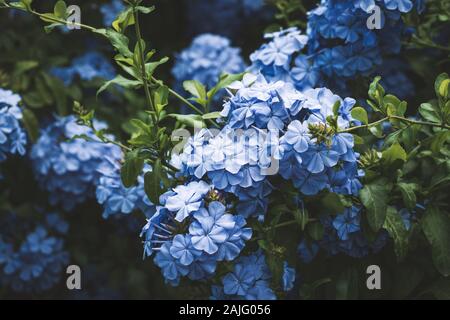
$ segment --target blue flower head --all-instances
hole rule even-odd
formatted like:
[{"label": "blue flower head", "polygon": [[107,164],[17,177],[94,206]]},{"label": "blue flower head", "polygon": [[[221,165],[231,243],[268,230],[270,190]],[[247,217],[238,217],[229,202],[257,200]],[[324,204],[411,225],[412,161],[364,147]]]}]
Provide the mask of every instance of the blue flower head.
[{"label": "blue flower head", "polygon": [[5,161],[8,155],[13,154],[23,155],[27,152],[25,148],[27,143],[26,134],[20,121],[22,118],[22,112],[19,107],[18,104],[21,99],[19,96],[8,90],[0,89],[0,162]]},{"label": "blue flower head", "polygon": [[243,72],[245,68],[245,64],[240,54],[240,48],[231,47],[229,39],[221,36],[210,34],[203,34],[196,37],[190,46],[177,55],[175,65],[171,71],[177,82],[177,86],[181,88],[184,81],[189,80],[196,80],[210,88],[214,86],[218,82],[219,78],[223,73],[234,74]]},{"label": "blue flower head", "polygon": [[[100,175],[98,170],[107,159],[121,159],[122,155],[120,148],[112,144],[105,144],[97,139],[91,129],[77,125],[75,117],[71,116],[63,118],[58,118],[41,132],[41,136],[31,150],[31,158],[35,175],[42,188],[48,192],[51,204],[61,204],[65,210],[71,210],[78,204],[82,203],[94,195],[95,187],[98,183]],[[78,135],[85,135],[94,141],[72,138]],[[101,123],[96,123],[97,129],[105,126]]]},{"label": "blue flower head", "polygon": [[[104,160],[96,171],[100,174],[96,188],[96,197],[99,204],[104,206],[103,217],[107,218],[112,215],[119,214],[129,214],[134,211],[139,210],[149,217],[153,215],[155,211],[155,207],[151,202],[145,192],[144,187],[144,178],[142,174],[138,178],[137,185],[127,188],[122,184],[120,173],[120,159],[115,158],[105,157],[105,162]],[[145,172],[151,170],[147,165],[144,170]]]},{"label": "blue flower head", "polygon": [[[204,200],[205,194],[201,196],[203,187],[208,193],[210,188],[207,184],[201,185],[197,182],[192,182],[185,187],[197,189],[198,194],[190,193],[191,197],[201,195],[196,200],[194,207],[188,200],[192,198],[184,197],[186,190],[180,192],[183,196],[179,197],[180,193],[176,191],[170,191],[160,198],[162,206],[158,208],[156,214],[149,219],[142,232],[144,239],[144,256],[149,256],[155,253],[155,263],[161,267],[165,279],[173,285],[177,285],[181,277],[186,276],[192,280],[199,280],[208,278],[215,272],[218,261],[232,261],[238,256],[245,245],[245,241],[249,240],[252,234],[251,229],[245,227],[247,221],[240,215],[235,215],[228,213],[226,208],[221,202],[213,201],[207,204]],[[187,214],[182,220],[177,220],[181,210]],[[189,202],[183,205],[184,209],[177,204]]]},{"label": "blue flower head", "polygon": [[[39,293],[51,289],[61,280],[64,269],[68,264],[69,256],[68,252],[64,248],[64,242],[61,236],[67,232],[68,224],[57,215],[52,213],[45,216],[45,220],[41,222],[24,220],[18,216],[12,213],[3,215],[0,227],[0,283],[3,288],[9,288],[18,293]],[[17,237],[22,234],[26,234],[25,238]]]},{"label": "blue flower head", "polygon": [[76,76],[85,81],[90,81],[96,78],[100,78],[108,80],[114,78],[115,74],[114,68],[108,60],[104,56],[99,53],[94,51],[90,51],[79,57],[75,58],[69,66],[65,67],[56,67],[51,69],[51,73],[62,80],[65,85],[71,85]]}]

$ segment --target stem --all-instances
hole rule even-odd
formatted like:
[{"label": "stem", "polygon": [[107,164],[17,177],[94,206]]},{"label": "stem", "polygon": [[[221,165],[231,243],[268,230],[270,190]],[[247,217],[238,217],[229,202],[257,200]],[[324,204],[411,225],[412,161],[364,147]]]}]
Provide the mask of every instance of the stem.
[{"label": "stem", "polygon": [[[181,101],[200,115],[201,115],[205,114],[198,108],[174,90],[170,88],[168,88],[170,94],[174,97]],[[150,80],[158,84],[162,85],[161,82],[152,76]],[[208,122],[217,128],[221,128],[220,127],[218,124],[211,120],[208,121]]]},{"label": "stem", "polygon": [[296,220],[292,220],[290,221],[284,222],[271,227],[268,227],[263,230],[268,231],[274,229],[281,228],[283,227],[292,225],[298,223]]},{"label": "stem", "polygon": [[351,132],[360,129],[365,128],[369,128],[373,126],[377,125],[385,121],[389,120],[389,117],[386,117],[382,119],[372,123],[364,125],[352,127],[344,130],[339,131],[339,133]]},{"label": "stem", "polygon": [[358,126],[339,131],[339,133],[351,132],[359,129],[372,127],[390,119],[394,119],[405,122],[410,124],[423,125],[431,126],[449,130],[450,126],[445,124],[434,123],[430,122],[420,121],[409,119],[403,117],[392,115],[384,118],[375,122],[365,125]]},{"label": "stem", "polygon": [[154,124],[157,126],[159,121],[159,116],[157,110],[155,109],[149,88],[148,80],[146,75],[145,64],[145,60],[144,51],[142,45],[142,39],[139,21],[138,16],[138,12],[133,5],[133,12],[135,23],[135,30],[138,43],[139,55],[140,55],[141,73],[145,94],[147,102],[154,113],[151,113]]}]

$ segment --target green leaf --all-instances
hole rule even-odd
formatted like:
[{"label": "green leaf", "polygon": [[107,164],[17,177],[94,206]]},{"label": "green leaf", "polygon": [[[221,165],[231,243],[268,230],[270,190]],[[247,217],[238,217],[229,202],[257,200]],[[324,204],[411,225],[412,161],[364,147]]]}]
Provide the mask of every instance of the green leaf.
[{"label": "green leaf", "polygon": [[58,0],[54,7],[54,14],[57,18],[64,19],[65,21],[67,14],[67,6],[64,0]]},{"label": "green leaf", "polygon": [[215,95],[220,90],[225,88],[234,82],[242,80],[242,79],[245,74],[246,73],[241,73],[239,74],[225,74],[221,75],[219,81],[216,86],[211,89],[207,94],[208,100],[211,100]]},{"label": "green leaf", "polygon": [[385,94],[385,92],[383,88],[379,83],[382,77],[378,76],[376,77],[375,77],[371,84],[370,84],[368,93],[370,98],[376,102],[377,102],[379,107],[382,107],[383,98]]},{"label": "green leaf", "polygon": [[360,192],[360,198],[362,203],[367,210],[367,218],[370,226],[373,231],[377,232],[383,225],[385,221],[387,212],[387,205],[391,186],[385,179],[381,179],[376,181],[369,184],[366,184]]},{"label": "green leaf", "polygon": [[144,165],[144,161],[139,155],[137,151],[131,151],[126,154],[125,161],[121,169],[121,178],[123,183],[126,188],[129,188],[136,184],[138,176],[141,174]]},{"label": "green leaf", "polygon": [[324,235],[324,229],[323,225],[319,222],[315,221],[315,222],[308,223],[306,228],[308,233],[313,240],[318,241],[322,239]]},{"label": "green leaf", "polygon": [[65,87],[62,81],[43,72],[43,77],[48,87],[51,91],[53,97],[55,101],[56,108],[59,115],[64,116],[68,114],[68,101]]},{"label": "green leaf", "polygon": [[39,66],[39,62],[34,60],[24,60],[26,61],[21,61],[17,62],[15,67],[14,70],[14,76],[16,77],[33,69],[34,69]]},{"label": "green leaf", "polygon": [[145,68],[147,76],[147,77],[151,77],[157,67],[167,62],[170,59],[167,57],[165,57],[160,60],[155,62],[150,62],[145,64]]},{"label": "green leaf", "polygon": [[121,12],[112,23],[112,26],[117,32],[124,33],[124,32],[128,26],[134,25],[135,22],[132,7],[128,7],[126,10]]},{"label": "green leaf", "polygon": [[120,75],[118,75],[113,79],[106,82],[101,86],[97,92],[97,96],[113,84],[118,85],[124,88],[136,88],[142,85],[141,81],[128,79]]},{"label": "green leaf", "polygon": [[397,142],[393,144],[387,149],[382,152],[382,158],[385,163],[389,165],[393,164],[396,160],[406,161],[407,159],[407,154],[400,144]]},{"label": "green leaf", "polygon": [[163,85],[158,88],[158,89],[154,91],[154,103],[156,108],[158,112],[160,112],[168,105],[169,93],[169,89],[167,86]]},{"label": "green leaf", "polygon": [[193,96],[206,101],[206,90],[205,86],[198,81],[194,80],[183,81],[183,88]]},{"label": "green leaf", "polygon": [[[442,73],[436,78],[434,87],[435,89],[436,96],[441,97],[446,97],[447,95],[444,95],[446,89],[448,94],[448,85],[450,84],[449,81],[449,77],[447,73]],[[446,86],[447,88],[447,89],[445,88]]]},{"label": "green leaf", "polygon": [[429,206],[427,209],[421,223],[422,229],[427,239],[431,246],[433,263],[439,272],[446,277],[450,275],[450,220],[447,214],[443,213],[437,207]]},{"label": "green leaf", "polygon": [[411,210],[415,208],[417,201],[415,192],[418,188],[418,185],[413,183],[405,183],[401,182],[397,184],[397,186],[400,190],[402,195],[403,201],[406,207]]},{"label": "green leaf", "polygon": [[137,6],[135,9],[140,12],[144,14],[148,14],[154,11],[155,10],[155,6],[148,7],[142,6]]},{"label": "green leaf", "polygon": [[424,103],[420,105],[419,111],[423,118],[429,121],[437,123],[441,122],[441,120],[437,106],[433,104],[429,103]]},{"label": "green leaf", "polygon": [[185,125],[189,127],[198,128],[204,128],[205,124],[203,120],[201,115],[193,114],[186,115],[176,114],[169,114],[168,116],[175,118],[178,122]]},{"label": "green leaf", "polygon": [[129,46],[129,40],[124,34],[117,32],[112,29],[107,29],[105,32],[106,37],[108,38],[113,46],[119,53],[125,57],[132,58],[134,54],[130,51]]},{"label": "green leaf", "polygon": [[221,113],[218,111],[214,112],[208,113],[207,114],[203,114],[202,117],[204,120],[208,120],[213,119],[221,118]]},{"label": "green leaf", "polygon": [[144,188],[147,195],[152,203],[159,203],[159,197],[162,193],[161,182],[162,171],[161,160],[157,159],[152,165],[152,171],[146,172],[144,176]]},{"label": "green leaf", "polygon": [[27,109],[22,109],[23,116],[22,120],[27,131],[28,135],[28,136],[32,142],[36,142],[39,136],[39,124],[37,119],[35,115],[31,110]]},{"label": "green leaf", "polygon": [[330,213],[336,214],[343,213],[345,209],[345,205],[342,201],[342,199],[339,195],[335,193],[329,192],[321,199],[321,204],[324,208],[326,210]]},{"label": "green leaf", "polygon": [[357,107],[352,109],[351,114],[353,118],[360,121],[365,124],[368,124],[368,117],[367,112],[364,108],[360,107]]},{"label": "green leaf", "polygon": [[406,228],[404,224],[403,220],[400,214],[395,207],[389,206],[387,209],[386,219],[383,226],[388,232],[394,241],[394,246],[396,255],[398,260],[400,261],[405,258],[408,251],[408,247],[409,233]]},{"label": "green leaf", "polygon": [[450,131],[448,130],[444,130],[446,131],[441,131],[436,134],[435,135],[432,139],[431,145],[430,148],[433,153],[436,154],[440,153],[445,143],[449,140],[450,136]]}]

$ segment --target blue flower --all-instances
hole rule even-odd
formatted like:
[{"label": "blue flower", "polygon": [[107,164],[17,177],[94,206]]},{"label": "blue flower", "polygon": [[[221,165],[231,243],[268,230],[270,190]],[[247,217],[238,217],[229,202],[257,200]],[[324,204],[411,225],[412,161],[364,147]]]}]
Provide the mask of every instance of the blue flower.
[{"label": "blue flower", "polygon": [[212,202],[209,206],[208,210],[203,208],[194,214],[195,222],[192,223],[189,228],[189,232],[192,236],[191,240],[194,248],[205,252],[209,254],[213,254],[217,252],[220,244],[224,243],[227,239],[227,231],[235,228],[235,222],[231,214],[225,214],[225,208],[220,202]]},{"label": "blue flower", "polygon": [[83,55],[74,59],[69,67],[59,67],[51,69],[51,73],[62,80],[65,85],[70,85],[76,76],[83,80],[90,81],[96,78],[100,78],[108,80],[114,78],[115,74],[114,68],[108,60],[98,52],[90,51]]},{"label": "blue flower", "polygon": [[335,218],[333,222],[333,226],[337,231],[338,236],[342,240],[349,240],[349,234],[356,232],[360,230],[360,209],[353,206],[352,208],[346,209],[344,213],[340,214]]},{"label": "blue flower", "polygon": [[26,151],[25,147],[27,143],[25,130],[24,130],[20,121],[22,118],[22,112],[18,106],[21,99],[19,96],[8,90],[0,89],[0,162],[4,161],[9,154],[15,154],[24,155]]},{"label": "blue flower", "polygon": [[159,250],[154,259],[155,264],[162,269],[163,274],[165,278],[169,283],[173,285],[177,285],[179,281],[181,276],[186,276],[190,270],[185,266],[180,263],[171,255],[170,250],[170,243],[164,243]]},{"label": "blue flower", "polygon": [[[236,262],[233,271],[224,276],[222,279],[223,288],[213,287],[213,298],[220,299],[235,299],[258,300],[270,300],[277,299],[273,291],[270,287],[269,282],[272,276],[265,261],[265,256],[259,251],[251,255],[239,258]],[[286,279],[287,289],[292,283],[292,270],[285,269],[287,270]]]},{"label": "blue flower", "polygon": [[184,81],[189,80],[196,80],[210,88],[216,85],[219,80],[220,75],[224,73],[235,74],[243,72],[245,68],[245,64],[240,54],[240,48],[230,47],[230,40],[221,36],[210,34],[203,34],[196,37],[190,46],[177,55],[175,65],[171,71],[177,82],[177,87],[181,88]]},{"label": "blue flower", "polygon": [[[63,118],[58,118],[43,130],[39,139],[33,146],[31,152],[31,158],[35,175],[39,183],[44,190],[48,191],[51,204],[62,204],[65,210],[71,210],[78,204],[82,203],[93,196],[100,177],[98,170],[107,159],[121,159],[122,155],[120,148],[112,144],[105,144],[99,141],[90,128],[77,125],[75,117],[70,116]],[[94,141],[87,141],[83,139],[69,140],[76,135],[85,135]],[[96,128],[101,129],[105,125],[96,121]]]},{"label": "blue flower", "polygon": [[296,277],[295,269],[288,266],[288,264],[286,261],[283,263],[283,267],[282,286],[283,290],[287,292],[288,291],[292,290]]},{"label": "blue flower", "polygon": [[[99,204],[104,206],[103,217],[107,218],[112,215],[119,214],[129,214],[138,209],[140,210],[148,217],[152,216],[155,211],[155,207],[151,202],[145,192],[144,187],[144,179],[142,175],[138,177],[138,184],[127,189],[123,184],[120,175],[120,159],[114,158],[106,157],[97,170],[99,174],[98,184],[96,187],[96,197]],[[146,167],[143,171],[148,171],[152,169]]]},{"label": "blue flower", "polygon": [[304,238],[299,244],[297,248],[297,251],[300,257],[300,258],[304,263],[308,264],[313,261],[317,254],[319,250],[319,246],[314,242],[313,241],[310,245]]},{"label": "blue flower", "polygon": [[[58,234],[61,234],[59,231],[67,232],[67,223],[54,214],[46,215],[47,221],[42,222],[25,220],[14,214],[7,214],[2,216],[0,238],[0,282],[3,288],[9,287],[14,291],[20,293],[39,293],[51,289],[61,280],[63,272],[69,261],[69,254],[64,248],[64,241]],[[57,234],[51,234],[53,228],[55,223],[60,225],[65,225],[62,229],[58,227],[53,229]],[[45,224],[50,221],[53,225],[51,228]],[[22,234],[26,235],[24,239],[17,236]]]},{"label": "blue flower", "polygon": [[181,222],[193,212],[199,210],[202,203],[202,199],[210,189],[209,185],[203,181],[196,182],[194,181],[185,186],[181,185],[173,189],[174,194],[170,196],[166,199],[165,206],[170,211],[176,212],[175,220]]}]

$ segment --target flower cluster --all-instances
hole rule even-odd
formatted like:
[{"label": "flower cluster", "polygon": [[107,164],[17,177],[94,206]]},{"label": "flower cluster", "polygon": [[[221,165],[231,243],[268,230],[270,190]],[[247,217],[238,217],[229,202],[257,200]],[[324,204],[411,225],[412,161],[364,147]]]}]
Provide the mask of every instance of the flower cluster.
[{"label": "flower cluster", "polygon": [[[22,222],[15,214],[5,214],[2,220],[0,238],[0,282],[2,286],[9,287],[16,292],[22,293],[25,292],[38,293],[52,288],[61,278],[63,269],[68,263],[69,255],[64,249],[64,241],[60,236],[66,233],[69,225],[56,214],[48,214],[44,223],[32,226],[30,231],[24,230],[30,224]],[[18,230],[23,230],[27,234],[24,240],[17,241]]]},{"label": "flower cluster", "polygon": [[19,95],[15,94],[8,90],[0,89],[0,162],[5,160],[8,154],[15,154],[24,155],[26,151],[25,147],[27,142],[26,138],[26,134],[20,122],[22,118],[22,112],[18,106],[18,104],[21,99]]},{"label": "flower cluster", "polygon": [[196,37],[190,46],[177,55],[175,65],[172,72],[180,88],[184,80],[196,80],[209,87],[213,87],[217,82],[221,74],[226,73],[233,74],[242,72],[245,68],[245,64],[240,54],[240,48],[235,48],[230,46],[230,40],[221,36],[210,34],[203,34]]},{"label": "flower cluster", "polygon": [[103,16],[103,24],[107,27],[111,26],[113,22],[116,18],[125,8],[125,6],[122,0],[113,0],[109,3],[108,3],[101,5],[100,10],[100,11]]},{"label": "flower cluster", "polygon": [[[94,134],[90,128],[78,125],[74,116],[63,117],[58,119],[42,130],[41,136],[31,150],[31,158],[35,175],[42,188],[48,191],[51,204],[62,204],[65,210],[71,210],[78,204],[82,203],[88,198],[92,196],[100,175],[98,171],[106,158],[121,159],[122,153],[118,146],[102,143]],[[105,124],[95,122],[96,129],[101,129]],[[89,141],[81,138],[71,139],[72,137],[87,137]]]},{"label": "flower cluster", "polygon": [[[143,176],[139,176],[137,185],[127,188],[122,183],[120,175],[120,163],[118,158],[105,157],[105,161],[102,162],[97,170],[100,175],[96,189],[96,197],[99,204],[104,206],[103,217],[107,218],[112,215],[121,214],[129,214],[137,210],[142,211],[146,217],[150,217],[155,213],[155,208],[146,194],[144,188],[144,180]],[[146,168],[145,171],[151,170],[150,168]]]},{"label": "flower cluster", "polygon": [[56,67],[51,69],[51,73],[62,80],[65,85],[71,85],[77,75],[81,80],[90,81],[96,78],[111,79],[115,76],[115,69],[105,57],[99,53],[94,51],[90,51],[83,55],[74,59],[70,65],[66,67]]},{"label": "flower cluster", "polygon": [[218,201],[212,201],[214,192],[208,184],[203,181],[194,181],[184,185],[178,186],[160,197],[161,206],[157,208],[156,214],[151,218],[143,229],[142,234],[145,240],[144,251],[145,256],[149,256],[156,252],[154,260],[156,265],[160,267],[167,282],[175,286],[179,284],[180,278],[186,276],[192,280],[207,279],[214,274],[219,261],[232,261],[239,255],[245,244],[252,234],[252,229],[245,227],[246,221],[242,215],[229,213],[224,204]]},{"label": "flower cluster", "polygon": [[[280,80],[291,82],[299,89],[313,88],[319,86],[326,86],[345,92],[347,81],[361,75],[370,75],[382,65],[384,56],[390,54],[398,54],[400,50],[401,38],[407,30],[401,19],[401,14],[411,11],[414,5],[413,1],[405,0],[400,1],[362,0],[349,1],[337,0],[323,0],[320,5],[308,14],[307,36],[301,36],[298,30],[294,28],[266,35],[270,42],[264,45],[251,56],[253,72],[260,72],[273,81]],[[369,29],[367,24],[376,4],[380,10],[380,28]],[[420,13],[423,8],[423,1],[416,1],[415,4]],[[306,53],[300,52],[306,46]]]},{"label": "flower cluster", "polygon": [[[272,277],[271,273],[266,263],[264,255],[260,250],[250,255],[242,257],[237,260],[232,273],[229,273],[222,278],[222,286],[213,285],[212,290],[212,299],[221,300],[273,300],[277,298],[270,286],[270,282]],[[293,288],[296,276],[294,269],[289,267],[286,261],[284,262],[283,271],[282,282],[280,286],[283,291],[289,291]]]}]

